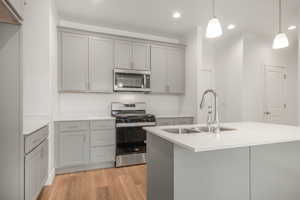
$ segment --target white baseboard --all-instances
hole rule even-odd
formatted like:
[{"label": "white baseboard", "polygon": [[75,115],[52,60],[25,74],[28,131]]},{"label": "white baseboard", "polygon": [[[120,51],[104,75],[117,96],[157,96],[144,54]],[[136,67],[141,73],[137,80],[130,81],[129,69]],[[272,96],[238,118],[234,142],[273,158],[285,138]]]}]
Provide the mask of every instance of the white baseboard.
[{"label": "white baseboard", "polygon": [[49,172],[48,178],[45,185],[50,186],[48,185],[52,185],[53,182],[55,177],[55,168],[53,168],[50,173]]}]

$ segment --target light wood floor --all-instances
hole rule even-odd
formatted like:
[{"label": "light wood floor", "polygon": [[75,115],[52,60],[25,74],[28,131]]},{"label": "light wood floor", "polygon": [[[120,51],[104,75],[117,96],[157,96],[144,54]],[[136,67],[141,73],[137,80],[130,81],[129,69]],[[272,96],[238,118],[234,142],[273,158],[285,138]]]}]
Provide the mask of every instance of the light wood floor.
[{"label": "light wood floor", "polygon": [[142,165],[138,166],[128,167],[123,168],[105,169],[69,174],[56,176],[53,185],[45,188],[40,195],[39,200],[146,200],[146,165]]}]

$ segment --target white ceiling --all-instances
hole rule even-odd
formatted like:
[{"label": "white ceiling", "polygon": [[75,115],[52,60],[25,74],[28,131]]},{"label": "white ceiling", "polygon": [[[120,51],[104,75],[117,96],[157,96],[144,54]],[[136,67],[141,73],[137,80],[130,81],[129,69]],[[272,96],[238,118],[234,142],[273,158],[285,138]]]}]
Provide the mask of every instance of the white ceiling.
[{"label": "white ceiling", "polygon": [[[169,36],[181,36],[198,25],[206,26],[207,21],[211,16],[211,0],[56,0],[59,14],[62,19],[83,23],[122,29],[147,33],[158,34]],[[237,25],[238,30],[243,30],[265,34],[274,34],[277,28],[274,24],[278,18],[276,0],[216,0],[216,14],[224,25],[232,23]],[[300,0],[283,0],[284,6],[284,27],[286,28],[291,24],[296,24],[298,9],[300,5]],[[179,10],[182,14],[182,18],[176,20],[172,18],[172,13]]]}]

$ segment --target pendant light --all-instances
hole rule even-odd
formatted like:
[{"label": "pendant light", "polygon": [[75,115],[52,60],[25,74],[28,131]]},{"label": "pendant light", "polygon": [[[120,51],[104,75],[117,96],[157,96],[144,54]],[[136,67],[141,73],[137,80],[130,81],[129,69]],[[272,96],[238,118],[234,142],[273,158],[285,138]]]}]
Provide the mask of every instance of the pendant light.
[{"label": "pendant light", "polygon": [[289,42],[288,38],[286,34],[282,32],[282,0],[279,0],[279,31],[277,35],[275,37],[273,41],[273,49],[280,49],[285,48],[289,46]]},{"label": "pendant light", "polygon": [[213,10],[212,8],[213,14],[213,18],[209,20],[206,31],[206,37],[209,38],[215,38],[219,37],[223,35],[223,32],[221,24],[219,20],[215,15],[215,0],[212,0],[212,1],[213,6],[212,4]]}]

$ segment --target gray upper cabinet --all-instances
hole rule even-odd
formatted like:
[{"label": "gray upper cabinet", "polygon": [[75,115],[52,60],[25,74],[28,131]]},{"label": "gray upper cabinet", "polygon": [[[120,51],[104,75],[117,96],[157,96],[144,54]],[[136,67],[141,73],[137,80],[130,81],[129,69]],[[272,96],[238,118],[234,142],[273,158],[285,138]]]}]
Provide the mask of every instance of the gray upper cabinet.
[{"label": "gray upper cabinet", "polygon": [[151,48],[151,91],[155,93],[165,93],[167,90],[167,48],[163,46],[161,46],[155,45],[157,46],[152,45]]},{"label": "gray upper cabinet", "polygon": [[122,40],[119,40],[115,41],[115,67],[118,68],[127,69],[131,69],[132,67],[132,45],[131,41]]},{"label": "gray upper cabinet", "polygon": [[58,154],[59,152],[58,159],[58,166],[60,167],[73,166],[84,164],[88,163],[89,157],[89,140],[88,135],[89,137],[88,131],[74,131],[70,132],[63,132],[59,134],[59,141]]},{"label": "gray upper cabinet", "polygon": [[150,48],[148,43],[137,42],[133,42],[132,49],[132,67],[137,70],[150,70]]},{"label": "gray upper cabinet", "polygon": [[83,91],[88,89],[88,75],[89,53],[89,37],[84,35],[68,33],[63,32],[61,36],[61,90],[68,91]]},{"label": "gray upper cabinet", "polygon": [[151,68],[152,72],[151,77],[151,89],[153,93],[160,93],[179,94],[183,94],[185,91],[185,52],[184,48],[180,47],[170,47],[162,45],[151,45]]},{"label": "gray upper cabinet", "polygon": [[112,93],[113,91],[113,76],[114,54],[114,41],[111,39],[96,37],[98,38],[91,38],[90,43],[90,56],[89,79],[89,89],[90,91],[99,92],[103,92]]},{"label": "gray upper cabinet", "polygon": [[136,70],[144,70],[151,71],[151,89],[152,93],[165,94],[184,94],[185,90],[185,47],[178,45],[173,45],[161,43],[155,43],[150,45],[150,42],[141,40],[125,38],[115,37],[102,34],[93,34],[84,32],[61,29],[59,36],[60,45],[59,52],[60,63],[59,78],[59,92],[88,92],[113,93],[113,68]]},{"label": "gray upper cabinet", "polygon": [[150,70],[150,48],[148,43],[144,42],[136,42],[124,40],[116,40],[115,45],[115,66],[116,68],[125,69],[146,70]]},{"label": "gray upper cabinet", "polygon": [[185,52],[183,48],[169,48],[167,57],[168,63],[168,90],[170,93],[179,94],[184,93],[185,89]]}]

